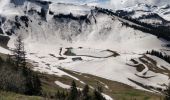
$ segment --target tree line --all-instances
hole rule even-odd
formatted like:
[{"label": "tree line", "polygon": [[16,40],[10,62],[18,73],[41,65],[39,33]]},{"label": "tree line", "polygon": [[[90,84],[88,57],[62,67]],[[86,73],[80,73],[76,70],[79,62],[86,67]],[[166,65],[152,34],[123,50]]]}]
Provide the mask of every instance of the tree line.
[{"label": "tree line", "polygon": [[142,25],[140,26],[139,26],[127,23],[128,22],[122,22],[122,25],[127,26],[133,28],[137,30],[139,30],[146,33],[149,33],[158,37],[158,38],[162,38],[166,40],[170,41],[170,33],[169,35],[170,31],[170,30],[168,26],[156,26],[142,22],[138,21],[135,19],[128,18],[131,20],[131,21],[139,25]]},{"label": "tree line", "polygon": [[146,54],[148,54],[153,55],[162,59],[169,63],[170,63],[170,56],[169,55],[165,55],[158,51],[154,50],[150,51],[147,51]]},{"label": "tree line", "polygon": [[[63,14],[59,13],[61,14],[57,14],[52,17],[55,19],[59,18],[62,19],[60,18],[69,19],[80,21],[84,21],[89,24],[91,23],[88,17],[88,15],[86,15],[74,16],[72,13],[68,14]],[[52,12],[50,11],[50,13],[54,13]]]}]

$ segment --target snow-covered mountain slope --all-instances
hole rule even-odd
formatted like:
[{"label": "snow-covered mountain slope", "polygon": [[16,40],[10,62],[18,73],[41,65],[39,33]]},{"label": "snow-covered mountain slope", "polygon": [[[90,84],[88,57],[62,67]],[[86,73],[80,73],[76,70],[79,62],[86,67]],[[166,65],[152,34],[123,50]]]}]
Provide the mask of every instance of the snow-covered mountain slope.
[{"label": "snow-covered mountain slope", "polygon": [[110,0],[111,2],[111,6],[112,4],[113,8],[118,9],[125,7],[128,7],[133,6],[137,4],[142,4],[140,3],[145,4],[153,5],[162,6],[166,4],[170,4],[170,1],[168,0]]},{"label": "snow-covered mountain slope", "polygon": [[[147,63],[142,59],[150,59],[149,61],[157,60],[159,58],[153,58],[149,56],[143,54],[148,50],[152,50],[152,49],[160,51],[169,49],[165,46],[170,43],[160,39],[155,36],[137,29],[132,28],[128,26],[123,25],[123,23],[128,23],[131,25],[142,27],[142,26],[119,17],[114,15],[108,14],[109,11],[104,11],[104,9],[94,7],[90,7],[86,5],[82,5],[80,6],[71,4],[57,3],[35,0],[12,0],[5,3],[3,7],[2,6],[4,12],[0,12],[1,32],[5,35],[10,36],[10,40],[8,44],[9,47],[12,48],[14,43],[15,38],[19,35],[23,36],[27,53],[27,57],[30,62],[36,66],[34,69],[42,72],[46,72],[50,74],[60,75],[66,75],[78,80],[77,78],[72,76],[67,73],[59,69],[64,68],[72,70],[95,75],[112,80],[124,83],[139,89],[149,89],[145,87],[154,87],[148,90],[157,90],[157,88],[163,88],[167,87],[163,84],[168,84],[169,80],[168,74],[170,65],[162,60],[160,59],[162,62],[160,63],[156,61],[158,65],[151,62],[153,66],[150,68]],[[164,72],[157,72],[151,68],[155,68],[158,70],[166,68],[168,70]],[[135,67],[140,65],[143,69],[139,71]],[[3,13],[6,11],[11,11],[16,13]]]},{"label": "snow-covered mountain slope", "polygon": [[129,7],[125,8],[121,9],[123,10],[118,10],[117,13],[123,14],[130,17],[140,20],[140,21],[149,23],[158,24],[166,25],[167,23],[169,26],[170,16],[170,6],[166,4],[167,5],[162,6],[158,6],[145,4],[137,4],[134,6]]},{"label": "snow-covered mountain slope", "polygon": [[92,6],[97,6],[104,7],[112,9],[119,9],[123,7],[127,7],[134,6],[134,5],[142,3],[152,5],[162,6],[166,4],[170,4],[170,1],[168,0],[47,0],[50,1],[58,3],[67,3],[78,4],[83,5],[81,4],[86,4]]}]

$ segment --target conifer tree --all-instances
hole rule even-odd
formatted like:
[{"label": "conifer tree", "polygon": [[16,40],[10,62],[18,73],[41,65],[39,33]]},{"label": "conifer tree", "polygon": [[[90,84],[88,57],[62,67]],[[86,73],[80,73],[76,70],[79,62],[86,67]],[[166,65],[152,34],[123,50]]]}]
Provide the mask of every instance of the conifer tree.
[{"label": "conifer tree", "polygon": [[93,96],[93,100],[107,100],[103,97],[102,92],[103,90],[101,86],[98,86],[97,89],[94,90]]},{"label": "conifer tree", "polygon": [[69,95],[68,100],[77,100],[78,98],[78,92],[75,81],[73,79],[72,83],[71,88]]},{"label": "conifer tree", "polygon": [[82,91],[82,100],[90,100],[89,91],[89,86],[87,85],[86,84]]},{"label": "conifer tree", "polygon": [[32,95],[40,95],[41,93],[41,83],[37,74],[34,73],[31,69],[26,66],[26,54],[24,46],[23,40],[21,35],[20,34],[16,40],[15,47],[15,49],[13,51],[14,63],[18,71],[18,72],[22,73],[22,75],[26,78],[25,85],[26,89],[25,87],[25,94]]},{"label": "conifer tree", "polygon": [[26,67],[26,53],[24,48],[24,44],[22,40],[22,36],[20,34],[16,40],[15,45],[15,49],[13,51],[15,64],[18,69],[22,69],[22,68]]}]

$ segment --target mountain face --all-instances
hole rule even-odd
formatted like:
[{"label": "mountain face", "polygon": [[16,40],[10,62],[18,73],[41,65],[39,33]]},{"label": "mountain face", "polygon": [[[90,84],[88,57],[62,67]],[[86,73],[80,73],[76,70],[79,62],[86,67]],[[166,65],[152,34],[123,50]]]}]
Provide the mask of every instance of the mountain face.
[{"label": "mountain face", "polygon": [[135,6],[137,4],[142,4],[140,3],[152,5],[161,6],[168,4],[170,4],[170,1],[168,0],[61,0],[63,1],[59,0],[47,0],[50,1],[58,3],[65,3],[80,4],[80,5],[85,4],[95,6],[105,7],[111,9],[120,9],[126,7]]},{"label": "mountain face", "polygon": [[[170,4],[170,1],[168,0],[121,0],[120,2],[124,7],[133,6],[137,4],[142,4],[140,3],[145,4],[153,5],[162,6],[166,4]],[[114,0],[111,1],[114,3]],[[119,4],[118,6],[120,6]]]},{"label": "mountain face", "polygon": [[142,22],[153,24],[160,25],[169,25],[170,17],[170,6],[168,5],[160,6],[156,6],[145,4],[138,4],[135,6],[129,7],[121,9],[122,10],[117,10],[117,13],[123,16],[130,17],[134,19],[136,19]]},{"label": "mountain face", "polygon": [[[137,4],[142,4],[140,3],[146,4],[159,6],[163,6],[169,4],[170,4],[170,1],[168,0],[45,0],[43,1],[48,1],[58,3],[64,3],[68,4],[68,3],[72,4],[81,5],[96,6],[105,8],[112,9],[116,10],[128,7],[135,6]],[[23,0],[17,0],[20,1],[25,1]]]},{"label": "mountain face", "polygon": [[[64,68],[70,70],[99,76],[111,80],[120,82],[131,86],[138,89],[153,91],[161,91],[166,88],[169,81],[169,77],[167,74],[170,70],[170,65],[165,61],[157,57],[145,54],[146,51],[157,50],[165,54],[169,55],[169,48],[166,46],[170,43],[161,38],[169,39],[168,30],[169,29],[162,31],[160,27],[154,25],[166,23],[168,25],[169,21],[162,15],[161,11],[164,10],[168,12],[168,7],[161,8],[144,5],[138,5],[140,9],[134,8],[130,8],[133,10],[126,10],[114,12],[110,10],[98,7],[93,7],[85,5],[79,5],[60,3],[55,3],[47,1],[33,0],[7,0],[1,8],[3,9],[0,14],[0,28],[1,36],[7,36],[11,38],[8,43],[8,47],[13,48],[15,38],[19,35],[23,36],[28,60],[31,63],[36,66],[34,70],[60,76],[65,75],[75,78],[59,68]],[[138,12],[146,13],[146,17],[140,16],[136,18]],[[147,19],[154,19],[154,22],[145,24]],[[2,50],[1,50],[2,53],[7,53]],[[137,20],[132,18],[140,19],[140,21]],[[143,10],[143,6],[147,8]]]}]

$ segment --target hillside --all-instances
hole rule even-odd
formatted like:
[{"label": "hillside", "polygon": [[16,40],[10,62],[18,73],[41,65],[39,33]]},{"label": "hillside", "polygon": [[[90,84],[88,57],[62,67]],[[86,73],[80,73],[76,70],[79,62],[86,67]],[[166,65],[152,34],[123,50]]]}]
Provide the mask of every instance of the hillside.
[{"label": "hillside", "polygon": [[[14,48],[14,42],[18,35],[21,35],[24,39],[25,49],[27,53],[27,61],[33,65],[32,70],[51,75],[55,75],[59,77],[67,76],[81,83],[87,84],[79,78],[68,72],[69,71],[74,72],[78,72],[81,74],[86,74],[100,77],[111,81],[115,81],[143,91],[147,91],[157,93],[163,92],[169,82],[170,64],[160,58],[146,54],[147,51],[156,50],[161,52],[164,54],[169,55],[169,41],[165,40],[164,36],[169,38],[169,34],[165,34],[158,35],[157,31],[153,31],[156,24],[151,21],[152,17],[149,19],[151,23],[142,23],[136,22],[136,17],[141,10],[142,9],[132,8],[136,10],[134,15],[131,16],[134,20],[119,15],[111,10],[85,5],[78,5],[62,3],[58,3],[36,0],[7,0],[1,5],[0,16],[0,28],[1,36],[6,36],[10,38],[7,44],[8,48],[1,47],[0,52],[6,54],[10,54],[10,49]],[[168,20],[163,19],[168,17],[160,15],[156,18],[159,18],[158,22],[161,21],[166,21],[161,23],[169,23]],[[146,13],[153,12],[157,10],[150,10]],[[143,8],[144,5],[139,5]],[[152,28],[146,26],[148,25]],[[162,36],[162,38],[158,38]]]}]

